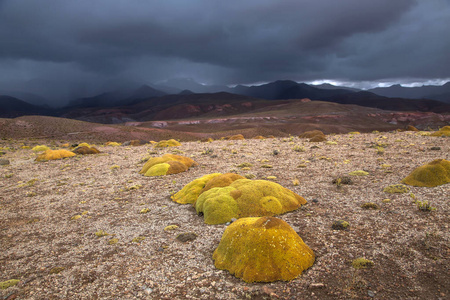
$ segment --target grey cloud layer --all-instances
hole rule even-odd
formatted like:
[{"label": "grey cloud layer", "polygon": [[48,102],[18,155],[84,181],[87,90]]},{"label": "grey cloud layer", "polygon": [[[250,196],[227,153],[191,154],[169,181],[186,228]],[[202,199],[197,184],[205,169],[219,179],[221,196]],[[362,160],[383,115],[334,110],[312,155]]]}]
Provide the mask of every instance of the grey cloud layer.
[{"label": "grey cloud layer", "polygon": [[369,80],[412,77],[423,78],[450,77],[450,68],[446,67],[450,61],[450,39],[448,33],[450,26],[450,2],[446,0],[419,1],[403,0],[281,1],[277,0],[239,1],[171,1],[79,0],[75,1],[49,0],[2,0],[0,4],[0,67],[10,73],[0,75],[0,80],[37,77],[44,73],[69,77],[85,76],[91,80],[124,76],[143,81],[152,81],[181,76],[193,77],[203,81],[231,83],[247,83],[287,78],[298,80],[328,79]]}]

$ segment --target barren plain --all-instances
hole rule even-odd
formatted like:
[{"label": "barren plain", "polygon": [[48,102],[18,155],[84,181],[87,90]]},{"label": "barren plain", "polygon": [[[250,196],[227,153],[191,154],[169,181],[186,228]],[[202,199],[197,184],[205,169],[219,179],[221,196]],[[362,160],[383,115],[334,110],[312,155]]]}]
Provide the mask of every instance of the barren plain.
[{"label": "barren plain", "polygon": [[[398,184],[415,168],[436,159],[449,159],[450,143],[448,138],[427,136],[417,132],[393,132],[327,135],[328,142],[311,143],[296,136],[269,139],[217,140],[207,143],[198,141],[182,142],[181,147],[155,148],[149,144],[141,146],[104,146],[102,141],[94,145],[103,153],[45,162],[34,162],[36,155],[30,148],[41,144],[57,149],[67,140],[5,139],[0,141],[3,154],[0,158],[8,160],[10,164],[0,166],[0,282],[12,279],[20,280],[18,284],[0,291],[0,299],[446,299],[450,298],[449,273],[449,207],[450,184],[433,187],[411,187],[408,193],[388,194],[382,190],[389,185]],[[170,200],[170,195],[198,177],[215,172],[233,172],[256,179],[270,179],[304,197],[309,203],[298,210],[278,216],[290,224],[316,255],[315,264],[291,282],[246,283],[226,271],[215,268],[212,255],[227,225],[206,225],[191,205],[180,205]],[[147,177],[137,174],[147,158],[172,153],[191,157],[200,164],[186,172],[167,176]],[[361,256],[374,262],[372,267],[355,269],[351,262]],[[348,230],[334,230],[331,225],[337,220],[346,220],[349,224]],[[197,238],[183,243],[176,238],[179,234],[194,232]],[[351,177],[351,184],[332,184],[333,180],[345,176]],[[420,210],[416,201],[428,201],[431,210]],[[362,209],[362,205],[368,202],[376,203],[379,209]],[[350,172],[358,170],[368,172],[366,176],[348,176]],[[174,230],[163,230],[170,225],[178,225]],[[376,144],[383,144],[384,151],[377,150]],[[249,166],[244,169],[238,166],[244,163]]]}]

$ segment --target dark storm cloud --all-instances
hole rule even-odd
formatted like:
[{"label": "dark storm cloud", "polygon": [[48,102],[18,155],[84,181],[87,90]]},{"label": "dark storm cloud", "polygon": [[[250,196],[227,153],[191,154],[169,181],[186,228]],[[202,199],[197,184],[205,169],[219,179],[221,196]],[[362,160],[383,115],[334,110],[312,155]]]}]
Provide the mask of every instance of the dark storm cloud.
[{"label": "dark storm cloud", "polygon": [[64,1],[60,0],[2,0],[0,4],[0,61],[0,82],[38,78],[45,78],[72,81],[89,81],[91,85],[113,78],[124,78],[141,82],[150,82],[175,77],[192,77],[202,82],[244,83],[288,79],[303,81],[319,79],[329,79],[353,81],[393,78],[450,78],[449,55],[450,2],[446,0],[417,1],[409,0],[371,0],[281,1],[277,0],[227,1],[199,0],[195,1],[93,0]]}]

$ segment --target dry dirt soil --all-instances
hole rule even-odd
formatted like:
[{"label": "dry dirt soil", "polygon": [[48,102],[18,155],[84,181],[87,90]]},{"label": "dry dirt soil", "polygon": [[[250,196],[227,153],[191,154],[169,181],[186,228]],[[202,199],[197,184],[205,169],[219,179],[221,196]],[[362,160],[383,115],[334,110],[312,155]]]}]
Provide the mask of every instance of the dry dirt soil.
[{"label": "dry dirt soil", "polygon": [[[398,183],[418,166],[439,158],[449,159],[450,139],[426,136],[413,132],[327,135],[328,140],[337,144],[313,143],[297,137],[259,140],[253,139],[233,141],[185,142],[179,147],[156,149],[150,144],[134,147],[96,145],[103,153],[45,162],[35,162],[36,152],[21,147],[42,144],[57,148],[63,141],[37,140],[0,140],[1,159],[8,159],[11,164],[0,166],[0,281],[19,279],[19,284],[0,291],[0,299],[449,299],[449,207],[450,184],[431,188],[411,187],[409,193],[389,194],[383,191],[385,187]],[[246,283],[226,271],[215,268],[212,255],[227,225],[206,225],[191,205],[181,205],[172,201],[169,196],[197,177],[216,172],[234,172],[257,179],[275,176],[274,181],[304,197],[309,203],[298,210],[279,216],[294,228],[316,256],[315,264],[291,282]],[[183,173],[157,177],[146,177],[138,174],[145,159],[171,152],[191,157],[200,164]],[[337,186],[332,180],[356,170],[368,171],[367,176],[350,176],[351,184]],[[363,269],[352,268],[352,261],[360,256],[373,261],[373,266]],[[334,230],[331,225],[337,220],[346,220],[350,225],[347,230]],[[184,242],[175,239],[179,234],[193,232],[198,236],[193,240]],[[421,211],[414,201],[427,201],[435,210]],[[367,202],[376,203],[380,209],[364,209],[360,206]],[[384,154],[377,153],[375,143],[384,144]],[[244,170],[237,166],[248,162],[252,166]],[[177,229],[164,231],[168,225],[177,225]],[[140,213],[147,208],[149,213]]]}]

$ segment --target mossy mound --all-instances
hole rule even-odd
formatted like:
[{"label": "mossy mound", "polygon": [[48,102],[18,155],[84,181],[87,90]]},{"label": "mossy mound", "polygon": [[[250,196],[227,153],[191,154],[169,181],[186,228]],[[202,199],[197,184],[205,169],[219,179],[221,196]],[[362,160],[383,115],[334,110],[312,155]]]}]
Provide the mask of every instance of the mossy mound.
[{"label": "mossy mound", "polygon": [[96,154],[101,153],[97,148],[93,147],[82,146],[78,146],[78,147],[71,151],[77,154],[85,155],[90,154]]},{"label": "mossy mound", "polygon": [[299,135],[300,138],[308,138],[310,139],[316,136],[321,136],[325,137],[325,135],[322,131],[318,130],[314,130],[310,131],[307,131]]},{"label": "mossy mound", "polygon": [[170,140],[162,140],[157,143],[154,147],[162,148],[165,147],[174,147],[181,146],[181,143],[173,139],[168,139]]},{"label": "mossy mound", "polygon": [[48,150],[43,153],[37,156],[38,157],[34,160],[37,161],[41,161],[54,160],[66,158],[75,156],[76,154],[70,151],[66,150]]},{"label": "mossy mound", "polygon": [[302,205],[307,203],[304,198],[274,182],[263,180],[238,179],[225,187],[216,187],[202,193],[200,195],[195,203],[195,207],[198,214],[202,213],[206,224],[219,224],[229,222],[234,218],[270,216],[281,214],[298,209]]},{"label": "mossy mound", "polygon": [[[178,155],[170,154],[165,154],[161,157],[157,157],[151,158],[145,163],[143,167],[139,173],[148,176],[157,176],[155,175],[147,175],[148,170],[156,165],[166,163],[166,166],[160,166],[158,170],[162,170],[165,169],[171,173],[169,174],[175,174],[174,171],[179,170],[179,172],[183,172],[187,170],[192,166],[199,165],[195,161],[190,158]],[[180,163],[184,165],[187,168],[181,167],[179,163]],[[174,161],[179,162],[177,163],[169,163],[170,161]],[[152,173],[154,173],[156,169],[153,169]],[[161,174],[164,175],[170,175],[168,174]],[[172,167],[170,171],[169,170],[170,167]],[[184,169],[184,171],[180,170]]]},{"label": "mossy mound", "polygon": [[159,176],[175,174],[187,171],[188,167],[181,162],[173,160],[162,163],[153,166],[148,169],[144,176]]},{"label": "mossy mound", "polygon": [[33,146],[32,151],[36,152],[40,152],[49,150],[50,148],[48,146],[44,145],[38,145],[34,147]]},{"label": "mossy mound", "polygon": [[263,136],[256,136],[251,139],[261,139],[262,140],[267,139]]},{"label": "mossy mound", "polygon": [[442,128],[440,128],[440,130],[435,132],[429,135],[432,136],[439,136],[443,137],[441,136],[449,137],[450,135],[450,126],[445,126]]},{"label": "mossy mound", "polygon": [[217,248],[213,254],[216,268],[228,271],[235,276],[242,279],[246,282],[271,282],[280,280],[285,281],[291,280],[299,276],[303,271],[312,266],[315,260],[315,256],[312,250],[306,245],[298,234],[284,221],[280,219],[272,217],[259,217],[255,218],[243,218],[236,221],[227,227]]},{"label": "mossy mound", "polygon": [[221,173],[212,173],[196,179],[192,181],[186,185],[178,192],[171,197],[172,200],[180,204],[194,204],[197,199],[202,192],[207,182],[216,177],[222,175]]},{"label": "mossy mound", "polygon": [[107,146],[115,146],[113,147],[119,146],[122,144],[117,142],[111,142],[111,141],[104,144]]},{"label": "mossy mound", "polygon": [[317,135],[309,139],[309,142],[321,142],[326,141],[326,137],[325,136]]},{"label": "mossy mound", "polygon": [[434,187],[445,184],[450,183],[450,161],[443,159],[438,159],[433,161],[428,164],[421,166],[412,171],[412,173],[402,180],[402,183],[413,186],[426,187]]},{"label": "mossy mound", "polygon": [[356,170],[349,173],[350,176],[364,176],[369,175],[369,173],[365,171],[361,170]]},{"label": "mossy mound", "polygon": [[227,173],[223,174],[219,175],[221,176],[216,176],[212,178],[206,184],[202,191],[202,193],[216,187],[224,187],[228,186],[233,182],[236,180],[240,179],[244,179],[246,178],[242,176],[234,173]]},{"label": "mossy mound", "polygon": [[374,265],[373,261],[367,259],[362,257],[361,257],[352,261],[352,266],[356,269],[363,269],[368,268],[374,266]]}]

